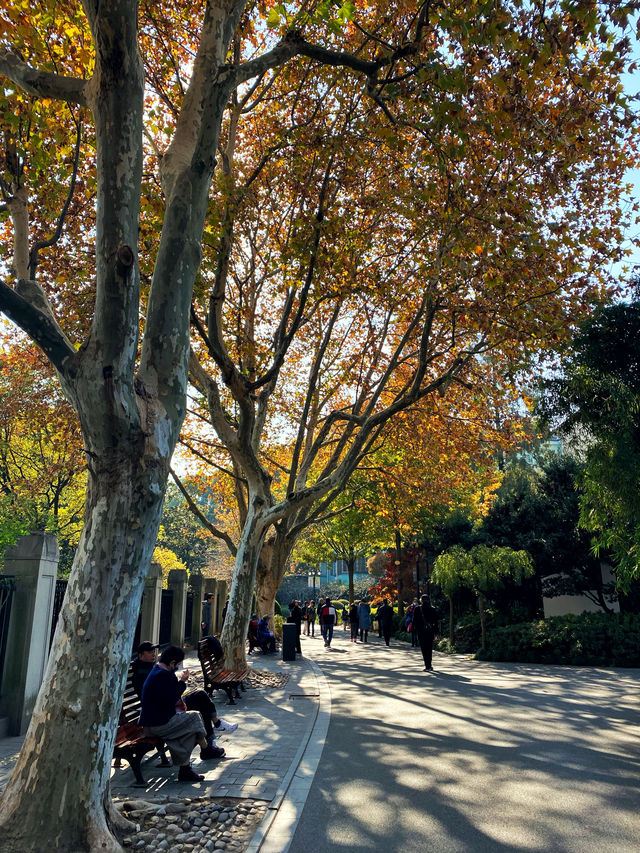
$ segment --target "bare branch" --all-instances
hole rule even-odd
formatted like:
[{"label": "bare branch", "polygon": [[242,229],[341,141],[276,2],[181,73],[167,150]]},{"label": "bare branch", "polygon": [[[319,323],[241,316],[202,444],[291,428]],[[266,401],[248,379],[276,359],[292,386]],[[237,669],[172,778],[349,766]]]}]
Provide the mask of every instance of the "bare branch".
[{"label": "bare branch", "polygon": [[237,548],[233,541],[228,534],[220,530],[207,519],[190,495],[183,483],[172,468],[170,468],[170,473],[178,488],[184,497],[187,504],[190,510],[200,522],[214,537],[224,541],[232,556],[236,557]]},{"label": "bare branch", "polygon": [[80,120],[77,125],[77,132],[73,164],[72,173],[69,190],[58,220],[54,234],[46,240],[37,241],[32,247],[29,254],[29,274],[31,279],[35,279],[38,262],[39,251],[44,248],[47,248],[55,244],[60,238],[62,234],[65,219],[74,193],[77,177],[82,137],[82,121]]}]

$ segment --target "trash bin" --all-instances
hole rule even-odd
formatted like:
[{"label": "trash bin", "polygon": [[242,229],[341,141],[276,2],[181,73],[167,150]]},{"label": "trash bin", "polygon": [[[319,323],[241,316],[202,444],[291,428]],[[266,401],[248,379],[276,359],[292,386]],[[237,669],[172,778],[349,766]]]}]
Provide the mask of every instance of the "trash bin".
[{"label": "trash bin", "polygon": [[282,626],[282,661],[296,661],[296,644],[297,626],[293,623],[284,623]]}]

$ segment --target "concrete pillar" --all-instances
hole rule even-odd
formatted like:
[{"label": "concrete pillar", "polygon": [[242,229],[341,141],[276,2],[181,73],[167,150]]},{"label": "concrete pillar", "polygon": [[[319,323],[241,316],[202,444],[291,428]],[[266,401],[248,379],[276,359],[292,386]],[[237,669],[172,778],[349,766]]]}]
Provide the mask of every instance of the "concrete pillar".
[{"label": "concrete pillar", "polygon": [[186,611],[186,604],[188,573],[185,569],[173,569],[169,571],[168,580],[168,589],[173,590],[171,633],[171,644],[182,648],[184,641],[184,631]]},{"label": "concrete pillar", "polygon": [[198,574],[192,574],[190,578],[190,585],[193,596],[192,625],[191,641],[195,648],[202,637],[201,621],[202,623],[202,607],[204,592],[204,579],[202,575]]},{"label": "concrete pillar", "polygon": [[5,551],[5,573],[16,577],[16,586],[13,595],[2,686],[0,692],[0,717],[7,717],[9,734],[17,736],[26,732],[36,699],[43,680],[49,652],[49,642],[59,555],[58,545],[55,536],[49,533],[35,533],[19,537],[18,543]]},{"label": "concrete pillar", "polygon": [[140,637],[141,641],[149,641],[155,644],[159,642],[160,628],[160,619],[162,588],[162,566],[158,563],[152,562],[145,583],[141,607],[141,628]]}]

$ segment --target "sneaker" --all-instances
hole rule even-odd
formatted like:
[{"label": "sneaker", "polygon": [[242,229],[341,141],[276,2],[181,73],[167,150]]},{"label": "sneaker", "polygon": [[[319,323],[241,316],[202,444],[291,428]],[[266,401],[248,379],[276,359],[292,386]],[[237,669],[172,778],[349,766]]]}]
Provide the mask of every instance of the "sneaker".
[{"label": "sneaker", "polygon": [[204,748],[201,748],[200,755],[201,760],[207,760],[221,758],[225,755],[225,750],[216,746],[208,746]]},{"label": "sneaker", "polygon": [[220,717],[220,723],[218,727],[214,726],[216,734],[224,733],[229,734],[235,731],[238,727],[238,723],[230,723]]},{"label": "sneaker", "polygon": [[179,767],[178,778],[178,782],[199,782],[203,781],[205,777],[195,772],[190,765],[188,765]]}]

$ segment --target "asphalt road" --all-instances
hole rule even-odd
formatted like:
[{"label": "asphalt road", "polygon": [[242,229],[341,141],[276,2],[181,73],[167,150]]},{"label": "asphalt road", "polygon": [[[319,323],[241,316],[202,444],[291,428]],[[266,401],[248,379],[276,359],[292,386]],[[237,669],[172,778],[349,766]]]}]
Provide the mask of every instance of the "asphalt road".
[{"label": "asphalt road", "polygon": [[329,681],[331,693],[331,721],[321,760],[292,842],[289,853],[421,853],[426,850],[441,853],[636,853],[640,852],[639,719],[640,671],[485,663],[437,655],[434,660],[435,673],[423,673],[420,652],[398,643],[389,650],[376,636],[370,645],[350,644],[339,627],[331,650],[324,649],[321,640],[303,638],[302,652],[314,658]]}]

